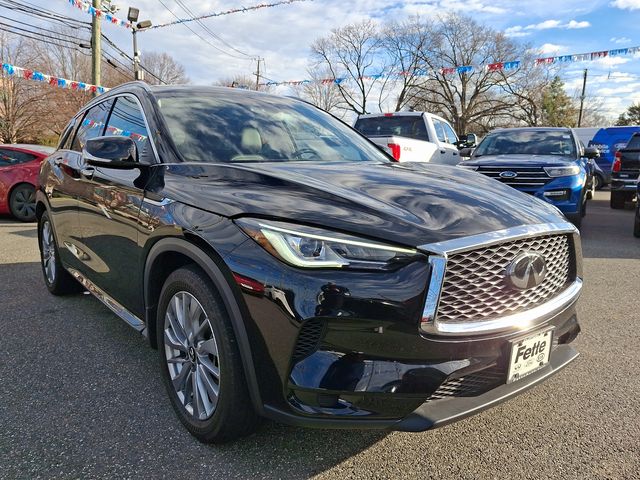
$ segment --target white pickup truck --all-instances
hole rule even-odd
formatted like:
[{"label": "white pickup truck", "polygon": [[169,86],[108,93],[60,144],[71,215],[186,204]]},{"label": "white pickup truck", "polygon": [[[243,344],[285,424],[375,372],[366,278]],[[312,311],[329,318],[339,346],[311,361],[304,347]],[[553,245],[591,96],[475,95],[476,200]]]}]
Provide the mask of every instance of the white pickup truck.
[{"label": "white pickup truck", "polygon": [[399,162],[428,162],[442,164],[457,165],[461,160],[457,146],[458,138],[454,130],[446,120],[438,116],[425,112],[397,112],[389,113],[360,115],[354,125],[355,129],[378,145],[390,150],[394,159]]}]

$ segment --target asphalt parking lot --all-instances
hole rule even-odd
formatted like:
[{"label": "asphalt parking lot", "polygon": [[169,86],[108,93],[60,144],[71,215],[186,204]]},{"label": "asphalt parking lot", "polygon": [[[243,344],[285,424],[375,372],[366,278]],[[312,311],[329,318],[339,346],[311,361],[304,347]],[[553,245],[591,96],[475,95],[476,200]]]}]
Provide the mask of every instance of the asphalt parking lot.
[{"label": "asphalt parking lot", "polygon": [[88,294],[59,298],[49,295],[40,276],[35,225],[0,218],[0,433],[0,478],[92,478],[97,477],[196,478],[425,478],[478,479],[491,478],[640,479],[640,356],[637,351],[640,326],[640,240],[632,237],[633,211],[612,211],[608,205],[608,192],[598,192],[584,221],[585,289],[578,309],[583,332],[575,344],[582,355],[576,362],[541,386],[487,412],[439,430],[417,434],[362,431],[330,431],[306,430],[265,422],[256,434],[228,446],[203,446],[188,434],[174,415],[157,374],[156,352],[147,347],[145,340]]}]

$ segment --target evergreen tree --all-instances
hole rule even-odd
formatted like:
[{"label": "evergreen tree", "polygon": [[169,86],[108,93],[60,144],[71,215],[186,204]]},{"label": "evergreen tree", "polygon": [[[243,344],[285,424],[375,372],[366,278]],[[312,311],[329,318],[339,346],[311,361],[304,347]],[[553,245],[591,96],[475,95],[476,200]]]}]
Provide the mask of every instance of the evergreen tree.
[{"label": "evergreen tree", "polygon": [[627,111],[621,114],[615,124],[621,126],[636,125],[640,125],[640,103],[636,103],[638,104],[633,104],[628,107]]},{"label": "evergreen tree", "polygon": [[572,99],[566,93],[564,87],[564,83],[557,75],[546,88],[543,94],[542,101],[542,107],[543,125],[555,127],[575,127],[577,119],[577,110]]}]

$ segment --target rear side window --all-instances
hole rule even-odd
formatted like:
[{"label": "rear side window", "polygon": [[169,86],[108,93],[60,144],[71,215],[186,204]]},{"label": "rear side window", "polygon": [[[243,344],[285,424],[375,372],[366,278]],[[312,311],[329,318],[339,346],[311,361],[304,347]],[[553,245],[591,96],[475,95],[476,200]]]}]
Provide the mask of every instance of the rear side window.
[{"label": "rear side window", "polygon": [[429,139],[424,120],[422,116],[405,116],[374,117],[358,119],[354,128],[367,137],[375,137],[398,136],[419,140],[428,141]]},{"label": "rear side window", "polygon": [[7,149],[0,149],[0,167],[3,167],[16,165],[34,160],[38,157],[38,156],[24,152]]},{"label": "rear side window", "polygon": [[457,136],[452,127],[448,124],[442,121],[442,125],[446,135],[448,143],[453,144],[455,144],[458,140]]},{"label": "rear side window", "polygon": [[74,118],[67,126],[61,135],[60,140],[58,145],[58,149],[70,149],[72,142],[73,138],[73,134],[76,123],[77,118]]},{"label": "rear side window", "polygon": [[436,135],[439,141],[443,142],[448,143],[445,131],[444,125],[441,121],[434,119],[433,118],[434,130],[435,128]]},{"label": "rear side window", "polygon": [[107,100],[100,103],[88,110],[78,128],[71,148],[70,149],[81,152],[85,145],[87,140],[101,136],[103,133],[107,117],[113,100]]},{"label": "rear side window", "polygon": [[149,134],[145,124],[144,115],[137,101],[132,96],[123,96],[117,98],[106,127],[104,136],[122,136],[132,138],[136,144],[140,159],[148,159],[150,155],[150,145]]},{"label": "rear side window", "polygon": [[639,150],[640,148],[640,135],[633,135],[626,146],[625,149],[630,150]]}]

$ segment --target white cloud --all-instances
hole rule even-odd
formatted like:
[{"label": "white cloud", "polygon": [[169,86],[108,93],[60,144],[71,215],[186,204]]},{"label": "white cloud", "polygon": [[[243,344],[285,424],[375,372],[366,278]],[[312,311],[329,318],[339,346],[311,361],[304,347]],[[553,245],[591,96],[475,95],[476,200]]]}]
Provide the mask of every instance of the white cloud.
[{"label": "white cloud", "polygon": [[631,43],[632,40],[630,38],[624,37],[613,37],[609,40],[612,42],[616,44],[627,44]]},{"label": "white cloud", "polygon": [[640,0],[614,0],[610,5],[617,8],[621,9],[630,10],[635,10],[640,9]]},{"label": "white cloud", "polygon": [[566,47],[564,46],[550,43],[546,43],[539,47],[538,50],[539,52],[544,55],[552,54],[556,54],[565,49]]},{"label": "white cloud", "polygon": [[580,29],[587,28],[591,26],[590,22],[586,21],[581,21],[571,20],[566,23],[562,23],[560,20],[550,19],[539,23],[526,25],[527,26],[517,25],[505,29],[505,35],[512,37],[521,37],[529,35],[535,31],[554,29]]}]

